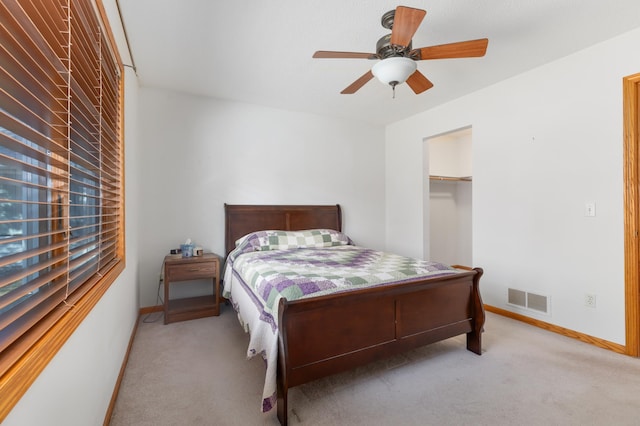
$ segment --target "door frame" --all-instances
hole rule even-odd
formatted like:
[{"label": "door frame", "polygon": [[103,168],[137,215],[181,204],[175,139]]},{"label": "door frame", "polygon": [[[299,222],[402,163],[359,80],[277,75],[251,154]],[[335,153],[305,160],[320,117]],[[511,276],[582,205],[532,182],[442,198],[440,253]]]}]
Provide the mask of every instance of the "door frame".
[{"label": "door frame", "polygon": [[640,127],[640,73],[623,78],[623,145],[624,203],[624,231],[625,287],[625,319],[626,339],[625,346],[626,354],[635,357],[640,357],[640,240],[639,236],[640,226],[640,139],[639,135]]}]

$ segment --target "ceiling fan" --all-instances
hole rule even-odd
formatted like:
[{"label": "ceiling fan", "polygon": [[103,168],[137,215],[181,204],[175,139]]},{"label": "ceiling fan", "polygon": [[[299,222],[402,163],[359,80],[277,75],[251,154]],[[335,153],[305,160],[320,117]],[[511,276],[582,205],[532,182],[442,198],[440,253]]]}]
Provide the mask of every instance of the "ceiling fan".
[{"label": "ceiling fan", "polygon": [[412,38],[426,15],[427,11],[403,6],[399,6],[394,10],[387,12],[381,17],[381,23],[384,28],[390,29],[391,33],[384,36],[378,40],[375,53],[344,52],[336,51],[318,51],[314,53],[313,58],[347,58],[379,60],[371,69],[343,90],[340,94],[353,94],[375,76],[384,83],[391,85],[395,95],[395,86],[405,81],[415,93],[419,94],[433,87],[433,83],[422,74],[417,68],[416,61],[434,59],[480,57],[485,55],[488,43],[487,38],[412,49]]}]

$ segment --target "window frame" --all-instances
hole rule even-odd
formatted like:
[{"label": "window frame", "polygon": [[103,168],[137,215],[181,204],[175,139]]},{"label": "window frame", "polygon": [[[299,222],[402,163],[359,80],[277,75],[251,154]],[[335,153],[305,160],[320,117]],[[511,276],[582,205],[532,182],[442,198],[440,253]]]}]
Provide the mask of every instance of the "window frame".
[{"label": "window frame", "polygon": [[71,293],[65,302],[30,329],[28,333],[38,337],[34,344],[32,339],[20,339],[6,349],[9,359],[16,359],[0,378],[0,423],[4,420],[16,404],[95,306],[126,267],[125,245],[125,191],[124,168],[125,162],[124,141],[124,67],[107,16],[102,0],[91,0],[90,6],[94,11],[104,33],[104,38],[107,44],[106,50],[110,52],[120,75],[117,83],[118,99],[118,131],[116,142],[119,146],[119,196],[117,200],[119,211],[117,228],[117,235],[115,239],[115,264],[102,275],[98,273],[88,280],[89,289]]}]

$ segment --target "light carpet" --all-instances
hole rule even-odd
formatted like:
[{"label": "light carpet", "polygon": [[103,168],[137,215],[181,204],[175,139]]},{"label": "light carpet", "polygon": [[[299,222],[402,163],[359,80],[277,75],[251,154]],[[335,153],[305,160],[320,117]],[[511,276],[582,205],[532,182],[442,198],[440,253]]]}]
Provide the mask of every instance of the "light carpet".
[{"label": "light carpet", "polygon": [[[464,335],[431,345],[392,358],[294,388],[289,391],[289,424],[327,425],[640,425],[640,360],[622,355],[488,312],[483,339],[483,356],[466,351]],[[261,359],[246,360],[248,337],[240,326],[234,311],[228,306],[222,306],[221,316],[164,325],[161,314],[153,314],[140,323],[112,417],[111,426],[214,425],[278,425],[275,410],[264,415],[260,410],[265,368]]]}]

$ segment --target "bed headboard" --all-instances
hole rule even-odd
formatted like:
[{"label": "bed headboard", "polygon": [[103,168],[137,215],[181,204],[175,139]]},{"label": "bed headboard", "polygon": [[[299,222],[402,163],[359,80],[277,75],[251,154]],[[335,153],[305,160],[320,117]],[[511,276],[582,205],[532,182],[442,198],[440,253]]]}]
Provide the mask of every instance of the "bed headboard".
[{"label": "bed headboard", "polygon": [[300,230],[321,228],[342,231],[341,207],[338,205],[232,205],[225,203],[225,249],[226,255],[235,248],[235,241],[248,233],[263,230]]}]

